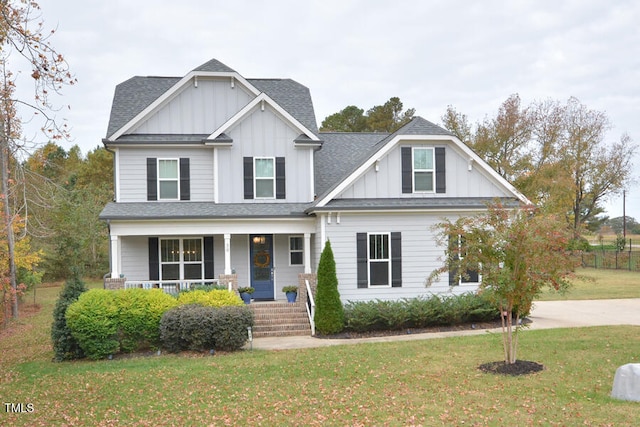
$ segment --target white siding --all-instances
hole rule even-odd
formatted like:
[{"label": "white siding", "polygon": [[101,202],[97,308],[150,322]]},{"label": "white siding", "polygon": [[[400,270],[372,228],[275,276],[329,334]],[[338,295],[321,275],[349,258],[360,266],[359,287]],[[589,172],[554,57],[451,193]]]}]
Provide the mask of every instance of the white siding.
[{"label": "white siding", "polygon": [[416,197],[420,198],[441,197],[498,197],[511,196],[504,187],[500,185],[476,164],[472,164],[472,171],[468,170],[469,160],[452,145],[443,141],[442,143],[418,144],[413,144],[414,147],[440,147],[445,146],[446,152],[446,193],[426,193],[402,194],[401,146],[406,144],[401,144],[394,148],[378,162],[378,172],[373,165],[358,179],[341,193],[337,198],[381,198]]},{"label": "white siding", "polygon": [[213,79],[200,77],[196,88],[193,83],[187,85],[157,111],[137,127],[133,133],[142,134],[209,134],[213,132],[253,99],[253,95],[249,93],[239,85],[231,88],[231,78]]},{"label": "white siding", "polygon": [[[331,223],[326,225],[326,232],[334,253],[340,293],[343,302],[379,299],[384,300],[419,297],[437,293],[446,293],[450,291],[448,284],[448,275],[443,273],[438,282],[429,287],[425,286],[426,280],[433,270],[440,267],[443,263],[444,247],[437,246],[433,225],[441,221],[442,215],[435,215],[412,213],[400,214],[350,214],[342,213],[338,224],[336,214],[332,215]],[[402,287],[384,288],[357,288],[356,237],[357,232],[401,232],[402,258]],[[476,289],[470,286],[468,287],[457,287],[453,291],[457,293]]]},{"label": "white siding", "polygon": [[213,148],[144,148],[126,148],[119,148],[119,168],[120,197],[119,202],[138,202],[147,200],[146,158],[150,157],[159,158],[190,158],[190,201],[213,201],[214,190]]},{"label": "white siding", "polygon": [[[313,200],[313,195],[310,191],[313,172],[309,152],[310,148],[295,148],[293,140],[299,136],[298,132],[284,121],[268,104],[263,111],[258,107],[238,124],[226,133],[234,140],[231,148],[218,150],[218,159],[220,183],[219,188],[219,203],[304,202],[309,202]],[[243,157],[285,157],[286,179],[286,200],[245,200],[243,189]]]}]

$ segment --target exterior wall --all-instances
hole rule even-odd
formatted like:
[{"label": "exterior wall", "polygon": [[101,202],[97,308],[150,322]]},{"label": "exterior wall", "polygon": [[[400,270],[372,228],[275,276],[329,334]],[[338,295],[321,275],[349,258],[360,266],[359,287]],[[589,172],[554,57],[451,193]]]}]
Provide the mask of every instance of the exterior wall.
[{"label": "exterior wall", "polygon": [[[268,104],[263,111],[258,107],[233,128],[226,132],[233,140],[232,146],[226,149],[218,149],[218,162],[220,182],[219,189],[219,203],[252,203],[309,202],[313,200],[312,181],[313,172],[312,157],[310,153],[311,148],[298,148],[294,146],[294,140],[300,134],[287,124]],[[285,157],[286,178],[286,199],[280,200],[271,199],[267,200],[244,200],[243,157]]]},{"label": "exterior wall", "polygon": [[[476,286],[458,286],[451,289],[448,284],[448,275],[444,274],[430,287],[425,286],[426,280],[432,271],[443,264],[444,247],[438,246],[432,226],[441,221],[443,214],[400,213],[395,214],[365,213],[340,213],[340,223],[336,222],[338,216],[334,213],[330,224],[326,224],[326,236],[331,242],[336,262],[340,296],[343,302],[380,299],[389,300],[447,293],[460,293],[475,290]],[[402,232],[402,287],[357,288],[356,237],[357,232]],[[450,215],[450,219],[455,219],[455,215]]]},{"label": "exterior wall", "polygon": [[164,158],[180,158],[188,157],[190,165],[190,201],[213,201],[214,191],[213,148],[185,148],[165,148],[161,147],[147,148],[118,148],[119,197],[118,202],[136,202],[147,201],[147,188],[146,161],[147,157]]},{"label": "exterior wall", "polygon": [[468,170],[468,159],[452,145],[444,141],[440,142],[421,143],[410,144],[415,147],[446,147],[446,194],[426,193],[402,194],[402,188],[401,147],[409,144],[400,144],[390,151],[384,158],[380,159],[377,173],[373,166],[351,185],[340,194],[337,198],[397,198],[416,197],[420,198],[439,197],[496,197],[509,196],[505,189],[500,187],[476,164],[472,164],[472,171]]},{"label": "exterior wall", "polygon": [[[121,238],[121,252],[122,268],[121,272],[127,280],[149,280],[148,236],[126,236]],[[279,300],[286,300],[286,295],[281,291],[284,286],[298,285],[298,275],[304,272],[304,266],[289,266],[289,235],[274,235],[273,261],[275,270],[275,298]],[[250,286],[249,235],[231,235],[231,267],[237,278],[237,286]],[[224,235],[214,235],[214,277],[218,277],[224,274]],[[175,236],[181,238],[190,236]]]},{"label": "exterior wall", "polygon": [[236,83],[232,89],[230,78],[219,78],[215,79],[199,77],[197,88],[194,84],[186,85],[184,89],[175,95],[170,101],[137,127],[133,133],[142,134],[208,134],[212,133],[253,99],[253,95]]},{"label": "exterior wall", "polygon": [[148,244],[148,237],[134,236],[136,237],[122,237],[121,244],[121,272],[127,280],[149,280],[149,267]]}]

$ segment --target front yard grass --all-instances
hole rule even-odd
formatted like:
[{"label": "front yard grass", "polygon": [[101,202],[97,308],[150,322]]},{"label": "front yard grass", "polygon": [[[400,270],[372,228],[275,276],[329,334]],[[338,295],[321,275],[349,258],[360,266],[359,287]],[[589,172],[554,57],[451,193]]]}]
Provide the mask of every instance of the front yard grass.
[{"label": "front yard grass", "polygon": [[[286,351],[249,351],[211,356],[198,354],[153,356],[101,361],[53,362],[49,336],[51,313],[59,288],[44,288],[37,291],[42,310],[34,316],[21,318],[11,334],[4,332],[0,337],[0,394],[4,404],[0,409],[0,425],[64,425],[87,426],[130,425],[148,426],[183,425],[478,425],[599,425],[632,426],[640,419],[640,405],[609,399],[615,369],[622,364],[640,362],[640,327],[607,327],[524,331],[520,337],[520,358],[545,364],[545,371],[529,376],[508,377],[483,374],[477,368],[479,364],[502,359],[501,338],[499,334],[414,341],[353,345]],[[33,413],[6,413],[5,403],[33,403]]]},{"label": "front yard grass", "polygon": [[577,269],[577,274],[587,279],[574,279],[572,288],[564,295],[557,292],[547,290],[537,299],[541,301],[564,300],[614,299],[625,298],[640,298],[640,272],[636,272],[621,270],[616,270],[585,268]]}]

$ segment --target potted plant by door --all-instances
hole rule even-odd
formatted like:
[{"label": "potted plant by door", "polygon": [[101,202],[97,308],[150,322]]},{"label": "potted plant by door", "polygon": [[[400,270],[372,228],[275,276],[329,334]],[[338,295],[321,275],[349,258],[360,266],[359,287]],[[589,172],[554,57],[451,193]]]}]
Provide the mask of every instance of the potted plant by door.
[{"label": "potted plant by door", "polygon": [[294,303],[296,300],[298,287],[296,286],[287,286],[283,287],[283,291],[286,295],[288,303]]},{"label": "potted plant by door", "polygon": [[252,287],[239,287],[238,290],[239,293],[241,298],[245,304],[250,304],[251,298],[251,294],[256,290]]}]

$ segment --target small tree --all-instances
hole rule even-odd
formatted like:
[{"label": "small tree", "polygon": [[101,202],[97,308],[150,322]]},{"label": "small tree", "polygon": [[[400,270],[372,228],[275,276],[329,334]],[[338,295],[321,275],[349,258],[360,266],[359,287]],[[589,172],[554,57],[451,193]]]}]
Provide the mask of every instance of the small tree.
[{"label": "small tree", "polygon": [[[535,213],[533,207],[518,209],[508,209],[499,204],[489,206],[486,213],[473,217],[462,217],[454,222],[447,220],[435,226],[440,230],[438,241],[446,247],[446,264],[432,273],[426,282],[430,284],[442,273],[456,274],[456,280],[472,271],[477,271],[482,278],[480,289],[487,294],[501,312],[505,363],[514,365],[516,358],[520,318],[529,313],[533,300],[547,287],[565,291],[569,286],[567,278],[577,266],[566,248],[572,234],[566,223],[552,216]],[[447,244],[453,240],[459,244]]]},{"label": "small tree", "polygon": [[322,334],[332,334],[340,332],[344,326],[344,312],[338,289],[338,282],[334,257],[329,240],[327,241],[319,261],[317,276],[317,286],[316,309],[314,319],[316,329]]},{"label": "small tree", "polygon": [[51,335],[54,352],[54,360],[59,361],[83,358],[84,354],[77,340],[72,336],[71,331],[67,325],[65,314],[68,306],[77,300],[80,295],[87,290],[86,286],[78,274],[74,274],[74,276],[66,282],[54,309],[53,316],[54,318],[51,330]]}]

